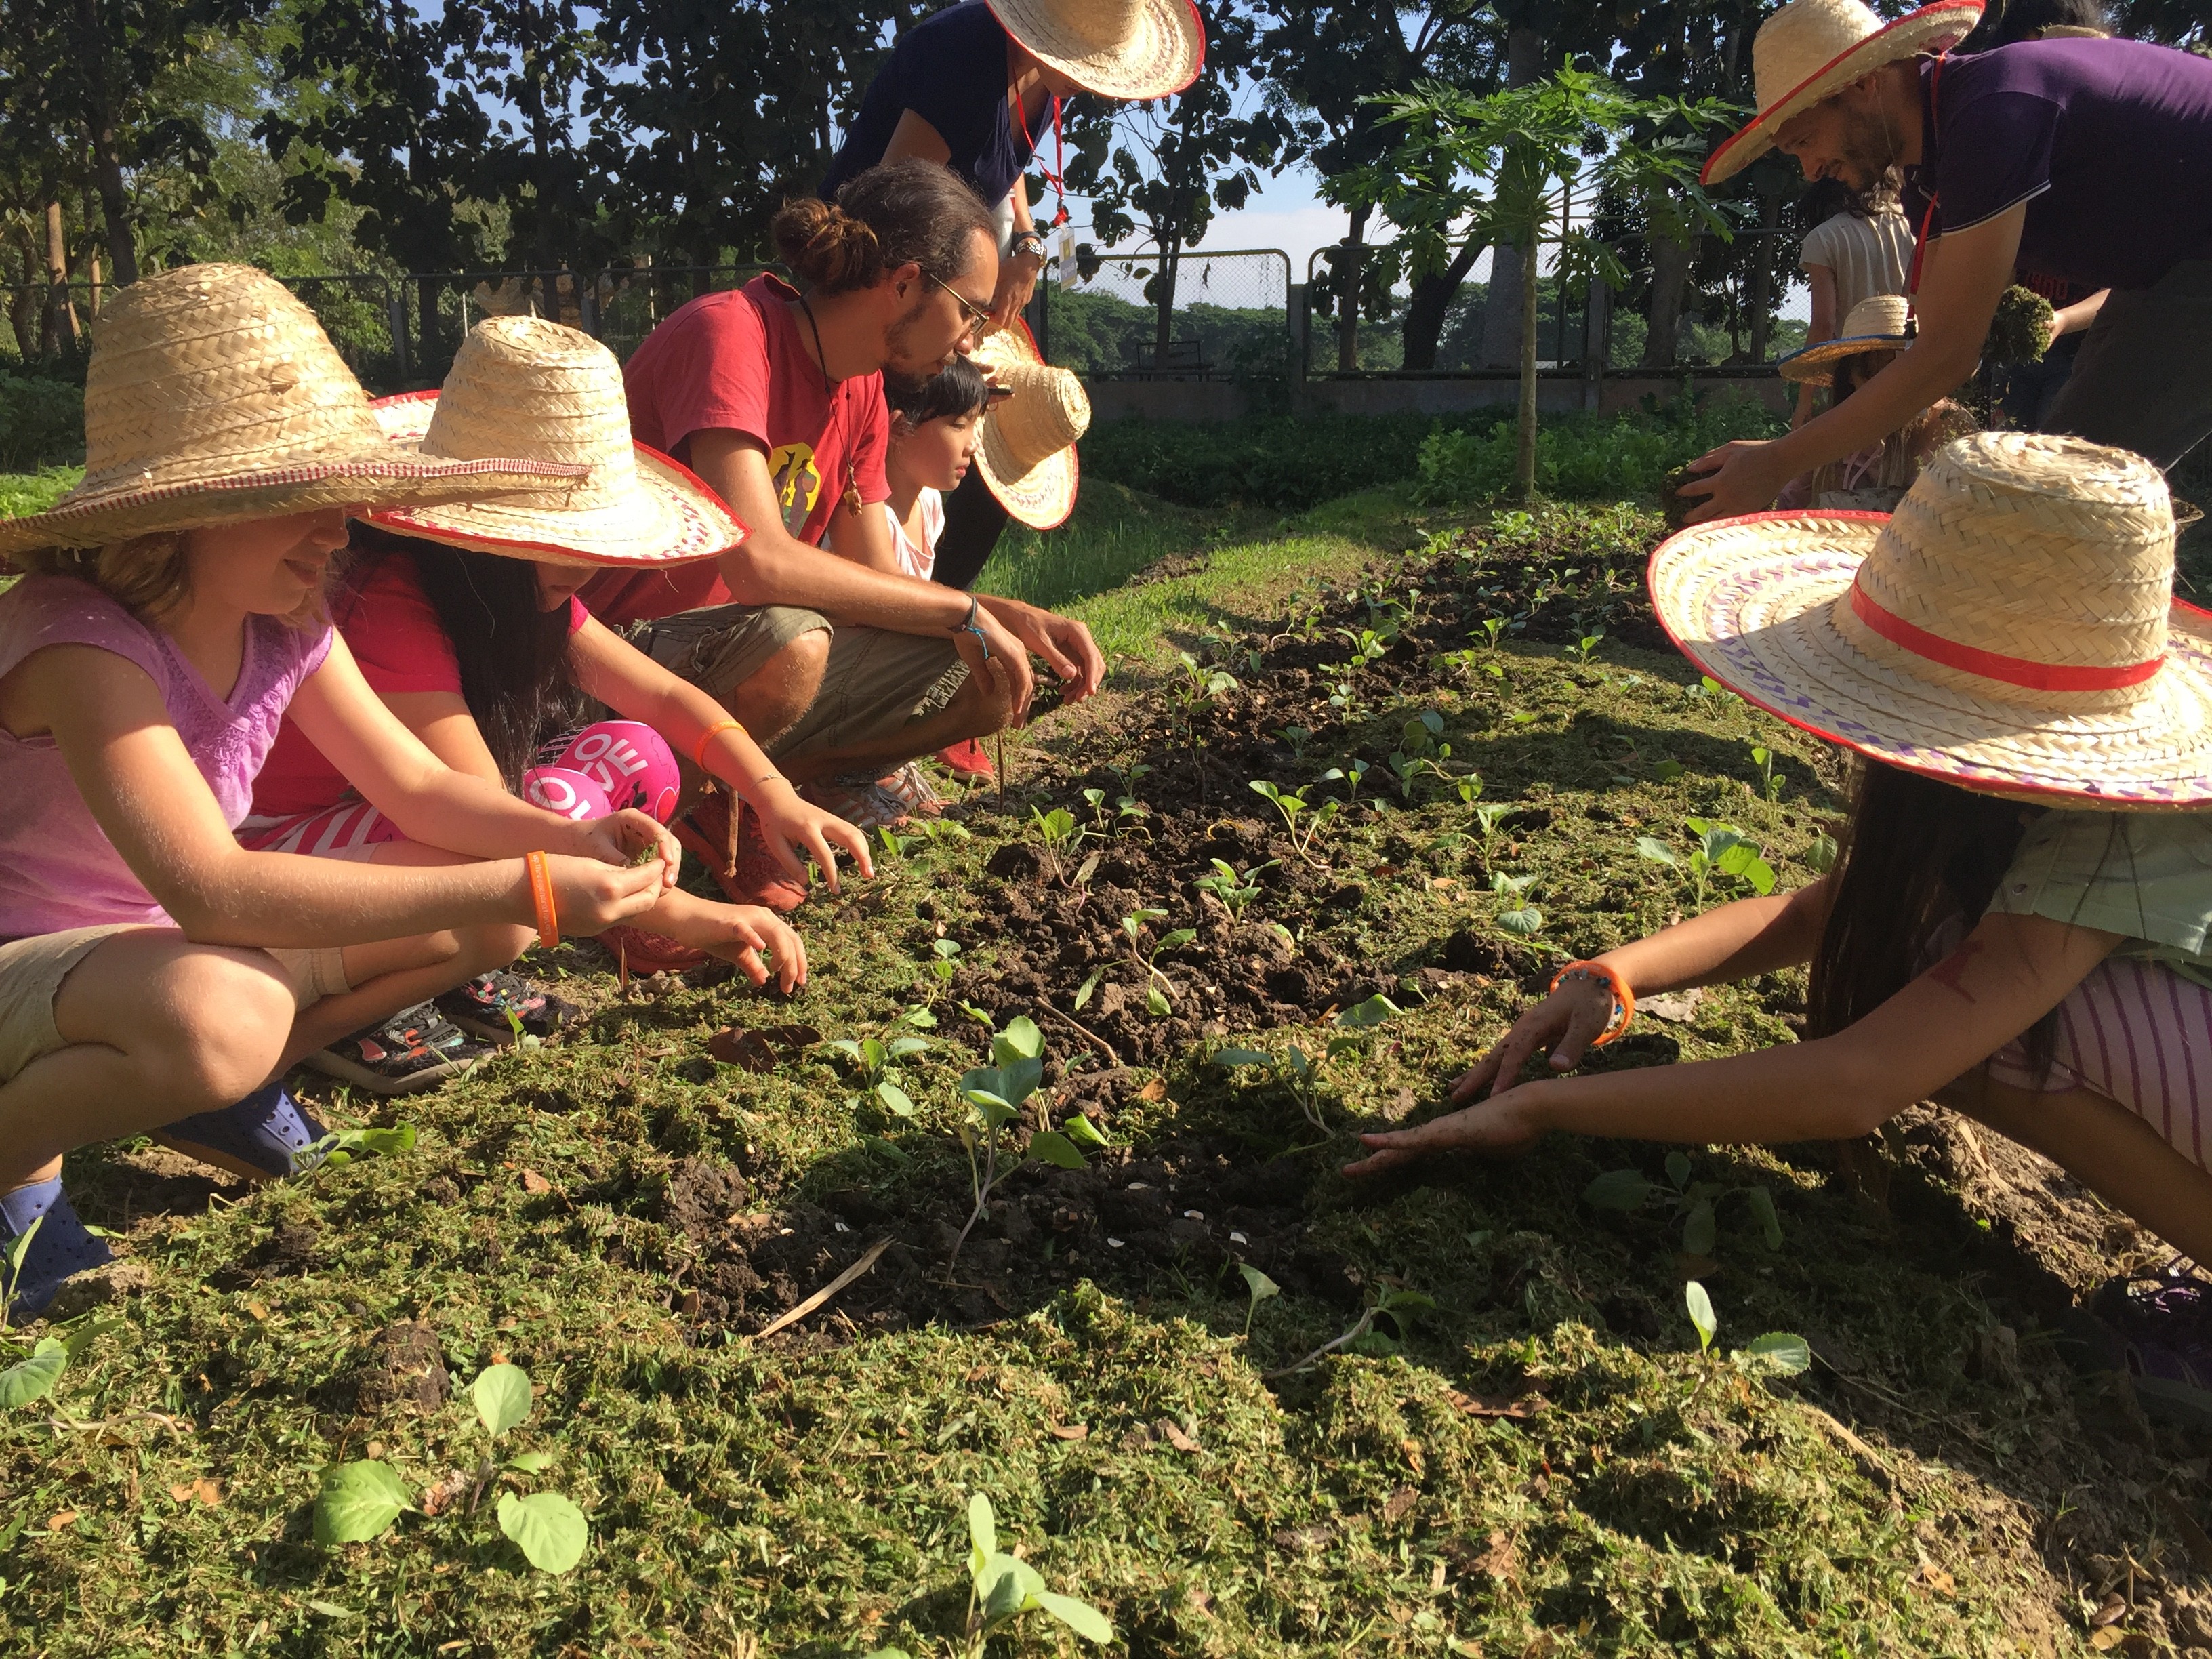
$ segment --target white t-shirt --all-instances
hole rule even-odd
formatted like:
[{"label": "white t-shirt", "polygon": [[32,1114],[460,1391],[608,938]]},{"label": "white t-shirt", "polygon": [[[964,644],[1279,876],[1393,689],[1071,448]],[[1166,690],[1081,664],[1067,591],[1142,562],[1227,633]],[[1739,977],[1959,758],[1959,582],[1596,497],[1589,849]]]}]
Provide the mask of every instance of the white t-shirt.
[{"label": "white t-shirt", "polygon": [[890,526],[893,542],[901,573],[925,580],[930,580],[933,568],[935,544],[944,532],[945,517],[941,494],[937,489],[926,488],[919,492],[918,505],[926,544],[919,547],[910,539],[888,500],[881,504]]},{"label": "white t-shirt", "polygon": [[1832,270],[1837,289],[1836,319],[1838,328],[1857,302],[1874,295],[1904,293],[1915,242],[1911,228],[1902,213],[1893,210],[1863,218],[1847,211],[1836,214],[1808,233],[1802,245],[1800,266],[1824,265]]}]

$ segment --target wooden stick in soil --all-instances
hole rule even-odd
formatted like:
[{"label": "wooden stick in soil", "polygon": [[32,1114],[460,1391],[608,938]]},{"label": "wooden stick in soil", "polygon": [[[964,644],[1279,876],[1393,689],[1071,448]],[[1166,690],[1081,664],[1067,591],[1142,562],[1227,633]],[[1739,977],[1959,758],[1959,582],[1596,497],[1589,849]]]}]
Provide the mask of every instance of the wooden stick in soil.
[{"label": "wooden stick in soil", "polygon": [[743,801],[733,787],[723,784],[723,789],[726,799],[725,859],[724,876],[732,880],[735,879],[739,831],[739,814],[745,809]]},{"label": "wooden stick in soil", "polygon": [[629,973],[627,957],[626,940],[617,939],[618,969],[618,989],[620,997],[626,1001],[629,993]]},{"label": "wooden stick in soil", "polygon": [[994,756],[998,799],[1002,804],[1006,797],[1006,769],[1005,750],[1005,736],[1002,729],[994,738]]},{"label": "wooden stick in soil", "polygon": [[1039,1007],[1068,1026],[1096,1046],[1109,1060],[1118,1064],[1119,1059],[1117,1052],[1103,1038],[1048,1002],[1040,1002]]},{"label": "wooden stick in soil", "polygon": [[774,1334],[811,1314],[859,1278],[869,1272],[894,1240],[888,1236],[870,1248],[861,1257],[831,1282],[786,1312],[749,1340],[757,1341]]}]

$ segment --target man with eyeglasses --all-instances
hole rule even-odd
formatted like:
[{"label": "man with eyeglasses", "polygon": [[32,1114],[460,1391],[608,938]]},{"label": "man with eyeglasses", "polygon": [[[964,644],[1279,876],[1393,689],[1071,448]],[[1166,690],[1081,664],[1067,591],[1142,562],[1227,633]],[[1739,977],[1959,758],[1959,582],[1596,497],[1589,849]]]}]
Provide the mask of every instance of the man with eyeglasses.
[{"label": "man with eyeglasses", "polygon": [[[836,200],[789,203],[773,224],[777,250],[803,289],[765,274],[739,289],[700,296],[670,314],[636,349],[623,371],[634,437],[684,463],[725,498],[750,534],[714,562],[598,576],[579,595],[594,615],[722,702],[793,781],[866,830],[901,819],[904,805],[875,783],[907,761],[1022,720],[1036,689],[1029,653],[1042,657],[1076,701],[1097,689],[1104,661],[1084,624],[1017,601],[971,595],[900,574],[881,503],[889,422],[883,383],[920,384],[972,347],[997,281],[991,216],[970,188],[939,165],[908,159],[865,170],[842,187]],[[736,901],[793,909],[806,893],[783,873],[747,817],[725,886]],[[677,830],[714,868],[724,871],[729,830],[719,797],[702,803]]]}]

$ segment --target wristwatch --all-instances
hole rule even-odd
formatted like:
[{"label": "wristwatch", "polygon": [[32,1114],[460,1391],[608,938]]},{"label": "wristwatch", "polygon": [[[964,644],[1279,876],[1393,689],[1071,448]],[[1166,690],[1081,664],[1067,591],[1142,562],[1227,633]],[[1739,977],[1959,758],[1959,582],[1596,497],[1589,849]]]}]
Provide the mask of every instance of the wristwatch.
[{"label": "wristwatch", "polygon": [[1011,239],[1009,248],[1009,257],[1017,257],[1025,253],[1031,254],[1042,263],[1045,258],[1046,240],[1041,233],[1033,228],[1016,232]]}]

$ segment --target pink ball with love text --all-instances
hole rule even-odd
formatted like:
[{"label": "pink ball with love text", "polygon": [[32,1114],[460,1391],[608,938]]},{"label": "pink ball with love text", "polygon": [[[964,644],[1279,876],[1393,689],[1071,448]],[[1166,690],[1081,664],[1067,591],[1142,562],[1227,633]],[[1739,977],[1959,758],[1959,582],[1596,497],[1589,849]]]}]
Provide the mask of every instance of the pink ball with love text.
[{"label": "pink ball with love text", "polygon": [[680,793],[681,777],[676,757],[666,741],[652,727],[636,721],[607,720],[596,723],[578,734],[556,759],[556,765],[589,776],[600,786],[614,809],[636,808],[665,824],[672,818]]},{"label": "pink ball with love text", "polygon": [[520,781],[522,797],[531,804],[577,822],[607,817],[613,810],[605,790],[592,776],[569,768],[556,766],[534,768],[525,773]]}]

